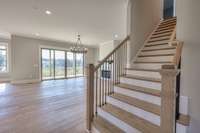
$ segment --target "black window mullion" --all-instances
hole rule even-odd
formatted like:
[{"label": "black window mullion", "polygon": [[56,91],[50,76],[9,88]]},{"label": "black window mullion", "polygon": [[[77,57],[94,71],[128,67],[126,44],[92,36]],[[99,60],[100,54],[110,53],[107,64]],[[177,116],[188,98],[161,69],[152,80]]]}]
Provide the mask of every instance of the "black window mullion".
[{"label": "black window mullion", "polygon": [[65,51],[65,78],[67,78],[67,51]]},{"label": "black window mullion", "polygon": [[74,60],[75,66],[74,71],[74,75],[76,78],[76,53],[74,53]]},{"label": "black window mullion", "polygon": [[55,79],[55,50],[51,50],[53,51],[53,64],[54,70],[53,68],[54,73],[53,77],[55,81],[56,77]]}]

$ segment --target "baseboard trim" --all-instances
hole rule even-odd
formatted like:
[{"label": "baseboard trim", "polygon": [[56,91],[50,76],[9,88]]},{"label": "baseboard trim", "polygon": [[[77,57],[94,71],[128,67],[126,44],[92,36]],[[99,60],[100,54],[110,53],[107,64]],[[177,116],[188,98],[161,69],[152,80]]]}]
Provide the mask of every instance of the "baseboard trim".
[{"label": "baseboard trim", "polygon": [[2,78],[1,80],[0,78],[0,83],[6,83],[11,81],[10,78]]},{"label": "baseboard trim", "polygon": [[42,81],[39,79],[30,79],[28,80],[13,80],[12,79],[11,84],[23,84],[34,83],[38,83]]}]

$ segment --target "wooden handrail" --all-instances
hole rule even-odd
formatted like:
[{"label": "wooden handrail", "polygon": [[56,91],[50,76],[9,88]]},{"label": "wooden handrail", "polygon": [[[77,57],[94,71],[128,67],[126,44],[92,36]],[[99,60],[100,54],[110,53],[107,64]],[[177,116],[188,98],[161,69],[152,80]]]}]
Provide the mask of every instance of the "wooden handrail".
[{"label": "wooden handrail", "polygon": [[[177,47],[176,48],[176,53],[174,57],[173,62],[176,66],[178,66],[181,59],[182,50],[183,46],[183,42],[179,41],[174,41],[174,44],[175,42]],[[173,45],[173,44],[172,43],[172,45]]]},{"label": "wooden handrail", "polygon": [[176,38],[176,26],[173,31],[169,41],[169,45],[173,46],[172,45],[172,41],[173,43]]},{"label": "wooden handrail", "polygon": [[172,46],[176,46],[176,50],[175,55],[173,60],[173,64],[177,66],[179,65],[177,64],[179,64],[182,52],[183,42],[176,40],[176,26],[175,29],[174,29],[172,34],[170,38],[169,45]]},{"label": "wooden handrail", "polygon": [[100,60],[100,63],[95,67],[95,71],[98,70],[98,69],[105,61],[109,59],[109,58],[114,52],[115,54],[115,50],[116,51],[126,42],[130,39],[130,36],[127,36],[121,43],[108,54],[101,62]]},{"label": "wooden handrail", "polygon": [[92,64],[90,64],[87,68],[87,91],[86,89],[87,94],[86,99],[87,97],[87,108],[86,115],[87,113],[86,125],[87,131],[91,131],[92,121],[95,116],[97,116],[98,112],[98,107],[100,107],[106,104],[107,102],[107,96],[108,96],[114,93],[114,84],[119,83],[120,75],[124,75],[127,62],[127,45],[129,44],[125,43],[131,38],[128,36],[101,61],[96,67]]}]

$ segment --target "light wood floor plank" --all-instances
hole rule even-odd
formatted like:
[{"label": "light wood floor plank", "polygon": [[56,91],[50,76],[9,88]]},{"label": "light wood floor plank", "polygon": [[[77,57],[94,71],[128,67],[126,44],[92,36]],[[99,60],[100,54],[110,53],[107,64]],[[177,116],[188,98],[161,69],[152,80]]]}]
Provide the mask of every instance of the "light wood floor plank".
[{"label": "light wood floor plank", "polygon": [[85,133],[85,87],[85,82],[84,78],[75,79],[50,81],[33,84],[12,85],[10,84],[0,84],[0,133]]}]

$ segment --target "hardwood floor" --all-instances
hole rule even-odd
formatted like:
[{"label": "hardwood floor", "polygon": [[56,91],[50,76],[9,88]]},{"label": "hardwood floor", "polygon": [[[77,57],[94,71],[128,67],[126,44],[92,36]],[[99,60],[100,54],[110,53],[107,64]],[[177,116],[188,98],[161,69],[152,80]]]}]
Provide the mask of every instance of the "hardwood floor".
[{"label": "hardwood floor", "polygon": [[80,78],[76,79],[49,81],[45,81],[40,83],[34,84],[13,85],[9,84],[0,84],[0,133],[84,133],[85,127],[85,82],[85,78]]}]

